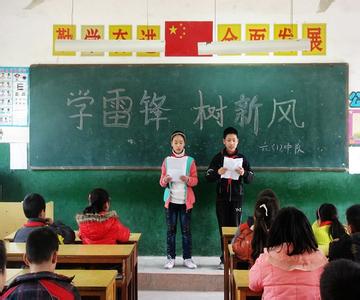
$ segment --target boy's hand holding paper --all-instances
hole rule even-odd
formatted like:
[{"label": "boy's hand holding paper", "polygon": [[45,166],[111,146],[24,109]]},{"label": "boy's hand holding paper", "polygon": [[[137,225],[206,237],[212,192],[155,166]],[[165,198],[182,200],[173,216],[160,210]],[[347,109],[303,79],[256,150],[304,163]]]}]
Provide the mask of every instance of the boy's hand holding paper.
[{"label": "boy's hand holding paper", "polygon": [[233,158],[224,157],[224,161],[223,166],[226,170],[226,171],[222,176],[221,174],[221,178],[226,178],[226,179],[230,178],[236,180],[240,177],[238,176],[241,175],[242,171],[243,158],[239,158],[231,159]]}]

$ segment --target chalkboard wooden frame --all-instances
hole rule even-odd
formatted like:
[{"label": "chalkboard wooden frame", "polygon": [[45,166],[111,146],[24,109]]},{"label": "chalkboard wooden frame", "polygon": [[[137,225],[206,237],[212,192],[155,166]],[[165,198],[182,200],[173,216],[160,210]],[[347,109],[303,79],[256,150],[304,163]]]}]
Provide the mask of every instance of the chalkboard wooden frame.
[{"label": "chalkboard wooden frame", "polygon": [[[145,96],[143,92],[137,95],[130,90],[135,87],[141,86],[140,90],[148,90],[147,98],[151,98],[157,92],[159,97],[166,93],[170,94],[176,89],[170,84],[192,85],[194,80],[188,74],[180,74],[185,70],[191,69],[197,80],[198,87],[193,90],[194,99],[199,102],[200,97],[207,106],[212,101],[211,105],[215,108],[219,105],[220,93],[226,93],[219,88],[224,82],[229,90],[237,88],[237,83],[229,74],[235,75],[242,79],[239,84],[244,84],[235,93],[238,101],[241,94],[248,99],[248,105],[253,98],[257,87],[254,83],[264,87],[274,94],[279,93],[279,99],[291,99],[292,95],[300,96],[299,90],[312,86],[305,92],[306,96],[317,100],[324,93],[336,86],[337,97],[341,96],[343,100],[331,114],[334,121],[339,123],[340,128],[337,133],[340,137],[335,142],[341,144],[336,146],[336,151],[342,158],[333,165],[329,162],[303,163],[299,160],[293,164],[291,162],[284,165],[269,165],[257,164],[257,160],[247,146],[247,138],[244,134],[243,128],[239,124],[235,125],[239,130],[241,143],[240,149],[249,159],[255,170],[293,171],[345,171],[348,165],[347,148],[347,117],[346,100],[348,93],[348,64],[256,64],[220,65],[32,65],[30,69],[30,167],[35,170],[52,169],[56,170],[75,169],[105,170],[109,169],[128,170],[147,170],[158,169],[164,156],[169,152],[168,136],[173,129],[180,129],[187,124],[171,124],[160,129],[166,132],[155,141],[156,146],[160,145],[158,153],[154,155],[144,164],[139,164],[131,158],[124,163],[102,164],[98,162],[61,164],[57,165],[50,160],[46,163],[36,159],[39,155],[46,154],[46,147],[49,139],[42,131],[51,127],[49,122],[45,121],[46,116],[55,115],[50,105],[41,112],[40,106],[50,99],[58,100],[57,93],[53,94],[54,90],[58,91],[71,84],[71,80],[78,84],[71,87],[73,92],[82,89],[86,89],[87,78],[93,79],[94,84],[97,88],[102,90],[98,99],[105,98],[104,93],[110,89],[106,81],[101,78],[101,74],[124,74],[125,70],[130,74],[129,78],[121,79],[116,87],[123,87],[131,97],[139,99]],[[198,132],[193,139],[189,141],[189,154],[197,158],[206,150],[205,158],[199,158],[200,169],[204,169],[213,155],[222,148],[221,137],[223,129],[227,126],[234,126],[229,120],[224,117],[223,127],[217,126],[215,118],[209,127],[205,121],[201,132],[197,127]],[[192,109],[187,112],[181,111],[176,115],[181,115],[188,124],[194,123],[196,106],[199,112],[199,104],[184,98],[184,103]],[[270,156],[269,161],[276,163],[280,155],[280,149],[286,144],[266,145],[275,148],[279,155]],[[155,75],[170,75],[155,79],[149,85],[145,84],[151,71]],[[197,149],[193,145],[197,137],[210,140]],[[157,134],[154,123],[150,124],[144,129],[148,135]],[[226,98],[234,98],[234,93],[220,95],[224,100],[224,106],[231,104]],[[299,76],[299,81],[289,81],[293,86],[286,87],[286,80],[292,76]],[[270,115],[271,101],[275,101],[271,96],[265,111]],[[298,121],[294,116],[292,122],[301,127],[301,114]],[[70,95],[69,89],[61,96],[63,102]],[[325,148],[329,148],[332,143],[325,138]],[[65,111],[71,107],[64,104],[59,110]],[[186,133],[192,138],[192,129],[185,129]],[[73,129],[66,123],[64,127],[69,132]],[[319,153],[315,153],[321,158],[322,145],[319,145]],[[241,71],[245,69],[251,74],[247,77]],[[258,93],[259,102],[264,98],[264,94]],[[323,120],[320,127],[332,123]],[[291,137],[293,130],[285,133],[286,137]],[[310,101],[310,108],[317,108],[314,103]],[[275,84],[274,89],[269,83],[270,78]],[[307,121],[309,117],[303,113],[302,118]],[[322,82],[323,75],[330,76]],[[295,142],[288,147],[295,149]],[[185,119],[192,113],[193,119]],[[64,124],[61,120],[55,127]],[[104,137],[99,133],[95,133],[97,137]],[[282,126],[276,128],[282,133]],[[315,90],[318,85],[320,93]],[[322,69],[330,70],[323,73]],[[77,146],[82,146],[81,140]],[[40,144],[40,150],[35,149]],[[110,84],[114,89],[114,83]],[[332,157],[337,159],[336,154]],[[331,93],[327,96],[332,97]]]}]

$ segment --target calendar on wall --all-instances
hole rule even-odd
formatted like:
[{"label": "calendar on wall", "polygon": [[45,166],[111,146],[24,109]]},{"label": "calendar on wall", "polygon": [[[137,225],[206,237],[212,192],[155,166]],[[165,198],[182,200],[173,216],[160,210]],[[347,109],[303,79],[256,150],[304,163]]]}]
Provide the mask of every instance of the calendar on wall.
[{"label": "calendar on wall", "polygon": [[25,67],[0,67],[0,126],[28,126],[28,113],[29,91],[29,68]]}]

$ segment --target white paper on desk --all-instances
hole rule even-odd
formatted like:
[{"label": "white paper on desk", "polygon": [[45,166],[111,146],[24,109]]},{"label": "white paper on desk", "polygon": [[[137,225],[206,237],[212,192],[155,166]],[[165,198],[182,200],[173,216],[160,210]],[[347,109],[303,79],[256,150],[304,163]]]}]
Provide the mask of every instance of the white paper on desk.
[{"label": "white paper on desk", "polygon": [[173,157],[169,157],[167,160],[167,174],[171,177],[173,182],[181,182],[180,177],[184,175],[186,175],[186,169],[187,157],[177,158]]},{"label": "white paper on desk", "polygon": [[221,174],[221,178],[226,178],[226,179],[230,178],[235,180],[239,179],[239,174],[234,170],[240,167],[242,167],[243,162],[243,158],[239,158],[231,159],[233,158],[224,157],[224,160],[223,167],[227,169],[227,170],[222,176]]}]

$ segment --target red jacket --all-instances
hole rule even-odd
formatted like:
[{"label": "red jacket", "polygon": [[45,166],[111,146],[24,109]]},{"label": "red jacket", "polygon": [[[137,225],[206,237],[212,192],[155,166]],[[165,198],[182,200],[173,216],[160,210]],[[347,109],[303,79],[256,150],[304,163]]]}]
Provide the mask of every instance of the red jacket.
[{"label": "red jacket", "polygon": [[79,236],[83,243],[84,244],[114,244],[123,242],[127,242],[129,240],[130,232],[129,228],[128,228],[121,223],[115,211],[108,212],[104,212],[97,214],[79,214],[75,217],[79,227]]}]

